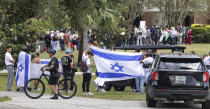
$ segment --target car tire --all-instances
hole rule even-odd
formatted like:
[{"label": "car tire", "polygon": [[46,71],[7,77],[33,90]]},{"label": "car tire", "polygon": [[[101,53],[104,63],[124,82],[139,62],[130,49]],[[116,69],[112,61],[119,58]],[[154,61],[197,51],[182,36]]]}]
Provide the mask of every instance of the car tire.
[{"label": "car tire", "polygon": [[202,109],[210,109],[210,101],[209,100],[207,101],[206,102],[202,103]]},{"label": "car tire", "polygon": [[150,107],[156,107],[156,101],[150,98],[148,94],[146,94],[146,98],[147,106]]},{"label": "car tire", "polygon": [[125,90],[125,86],[114,86],[114,90],[117,91],[124,91]]},{"label": "car tire", "polygon": [[105,82],[103,86],[104,90],[106,91],[110,91],[112,87],[112,86],[109,82]]}]

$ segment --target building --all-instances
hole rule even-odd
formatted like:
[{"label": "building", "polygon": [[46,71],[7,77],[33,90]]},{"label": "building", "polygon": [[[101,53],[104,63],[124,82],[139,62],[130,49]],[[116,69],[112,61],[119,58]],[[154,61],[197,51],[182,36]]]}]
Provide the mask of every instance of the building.
[{"label": "building", "polygon": [[[204,0],[202,1],[207,4],[203,5],[207,7],[207,9],[203,10],[202,10],[199,12],[197,12],[189,14],[189,16],[186,16],[184,21],[182,25],[189,26],[192,24],[210,24],[210,6],[208,5],[209,6],[205,5],[208,4],[205,2],[208,2]],[[142,22],[143,21],[146,21],[146,25],[148,26],[157,25],[164,25],[163,20],[163,16],[159,9],[157,8],[152,8],[150,9],[146,9],[143,13],[141,17]],[[177,0],[173,0],[175,1]]]}]

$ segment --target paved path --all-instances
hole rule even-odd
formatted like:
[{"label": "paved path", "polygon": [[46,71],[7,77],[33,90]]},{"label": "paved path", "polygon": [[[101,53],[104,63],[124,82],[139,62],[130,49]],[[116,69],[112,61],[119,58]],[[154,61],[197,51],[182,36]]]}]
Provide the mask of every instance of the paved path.
[{"label": "paved path", "polygon": [[[63,99],[59,98],[59,100],[50,100],[48,95],[45,95],[39,99],[31,99],[25,96],[25,94],[20,92],[0,92],[0,96],[8,96],[12,98],[12,100],[10,101],[0,103],[0,109],[154,109],[152,108],[147,108],[146,103],[143,101],[130,101],[112,100],[108,100],[91,98],[75,97],[71,99]],[[158,108],[153,108],[156,109],[200,109],[201,105],[193,105],[191,104],[189,105],[177,103],[175,104],[160,104],[159,103]]]}]

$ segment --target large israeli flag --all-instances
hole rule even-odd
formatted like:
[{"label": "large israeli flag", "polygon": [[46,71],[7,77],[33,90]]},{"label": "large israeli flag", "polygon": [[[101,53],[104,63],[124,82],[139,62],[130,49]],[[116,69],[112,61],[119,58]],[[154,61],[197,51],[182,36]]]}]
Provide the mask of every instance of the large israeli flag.
[{"label": "large israeli flag", "polygon": [[142,53],[137,53],[119,52],[105,50],[92,46],[91,45],[91,50],[94,54],[94,58],[98,74],[100,80],[107,81],[124,80],[134,78],[138,76],[140,76],[144,74],[144,70],[142,66],[142,64],[140,64],[140,60],[142,57]]},{"label": "large israeli flag", "polygon": [[29,80],[30,76],[30,70],[31,56],[25,52],[21,51],[19,54],[17,66],[16,80],[16,84],[18,88],[23,87],[24,87],[24,84]]}]

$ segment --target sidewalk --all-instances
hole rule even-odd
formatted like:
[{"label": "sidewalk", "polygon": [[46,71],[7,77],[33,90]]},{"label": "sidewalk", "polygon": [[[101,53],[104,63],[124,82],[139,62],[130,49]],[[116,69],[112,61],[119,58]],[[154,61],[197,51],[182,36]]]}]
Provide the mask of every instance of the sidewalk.
[{"label": "sidewalk", "polygon": [[0,90],[0,95],[8,96],[9,97],[13,99],[11,101],[1,102],[0,103],[0,109],[129,109],[145,109],[146,107],[145,102],[143,101],[135,101],[117,100],[99,99],[94,98],[80,97],[74,97],[70,99],[63,99],[59,97],[59,99],[57,100],[51,100],[49,99],[50,95],[44,94],[41,98],[37,99],[31,99],[26,96],[23,92],[1,92]]}]

